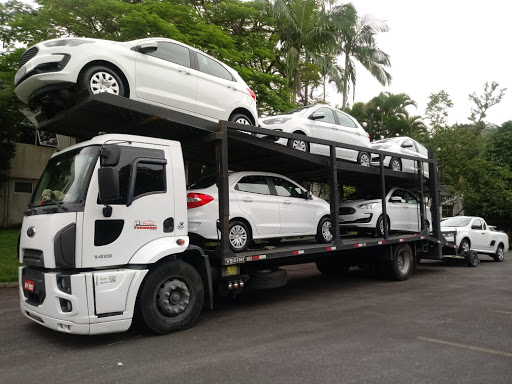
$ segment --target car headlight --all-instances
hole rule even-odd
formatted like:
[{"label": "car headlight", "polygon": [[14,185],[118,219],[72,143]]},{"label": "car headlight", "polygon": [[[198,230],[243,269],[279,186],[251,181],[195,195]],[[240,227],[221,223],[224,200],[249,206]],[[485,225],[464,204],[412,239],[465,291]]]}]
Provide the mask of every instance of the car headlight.
[{"label": "car headlight", "polygon": [[286,122],[287,121],[288,121],[292,118],[290,117],[274,117],[276,118],[272,118],[264,120],[261,122],[267,125],[281,124]]},{"label": "car headlight", "polygon": [[376,207],[379,203],[374,202],[372,203],[368,203],[357,205],[356,208],[361,209],[372,209]]},{"label": "car headlight", "polygon": [[70,46],[76,46],[88,43],[94,43],[94,40],[80,39],[55,39],[57,40],[53,40],[43,43],[44,46],[49,47]]}]

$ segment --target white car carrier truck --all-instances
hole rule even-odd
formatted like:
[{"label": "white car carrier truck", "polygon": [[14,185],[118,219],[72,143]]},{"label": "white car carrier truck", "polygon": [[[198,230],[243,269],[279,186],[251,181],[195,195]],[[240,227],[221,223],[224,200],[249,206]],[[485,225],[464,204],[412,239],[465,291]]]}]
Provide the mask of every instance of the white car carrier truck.
[{"label": "white car carrier truck", "polygon": [[[39,204],[31,204],[24,218],[19,241],[19,282],[21,312],[28,318],[51,329],[72,334],[96,334],[127,331],[135,318],[156,333],[163,334],[183,329],[195,324],[203,308],[213,308],[214,296],[236,294],[249,287],[267,289],[286,285],[286,270],[279,267],[293,264],[315,262],[321,273],[342,275],[352,265],[373,264],[381,274],[398,281],[409,278],[419,258],[441,259],[445,240],[440,231],[438,179],[434,153],[427,159],[407,157],[418,162],[418,174],[396,172],[383,168],[384,151],[372,150],[381,157],[380,167],[365,167],[340,161],[336,157],[336,147],[343,144],[312,138],[300,138],[330,147],[330,158],[301,152],[258,137],[271,134],[293,139],[296,135],[222,121],[218,124],[159,107],[107,94],[86,97],[70,109],[40,123],[39,129],[69,135],[85,140],[54,155],[49,162],[34,193],[34,198],[45,200]],[[385,224],[383,237],[342,236],[338,225],[331,225],[333,240],[331,244],[319,244],[308,238],[286,241],[274,247],[257,244],[247,251],[235,254],[230,250],[228,237],[229,223],[228,169],[276,172],[304,181],[329,183],[330,189],[331,223],[337,223],[340,185],[372,185],[382,191],[383,214],[386,215],[385,186],[404,186],[415,189],[421,198],[421,227],[417,233],[390,235]],[[190,244],[187,229],[186,162],[193,161],[216,166],[219,195],[219,241],[216,247],[203,248]],[[428,191],[432,201],[431,231],[425,226],[424,194]],[[51,188],[57,181],[68,185],[65,197]],[[423,176],[423,166],[429,166],[429,179]],[[354,146],[343,146],[350,149],[362,150]]]}]

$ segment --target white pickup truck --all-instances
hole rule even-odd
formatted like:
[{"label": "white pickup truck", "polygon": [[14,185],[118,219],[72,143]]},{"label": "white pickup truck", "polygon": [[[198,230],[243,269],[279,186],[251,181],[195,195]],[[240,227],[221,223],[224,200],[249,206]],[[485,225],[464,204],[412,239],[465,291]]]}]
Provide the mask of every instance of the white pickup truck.
[{"label": "white pickup truck", "polygon": [[504,253],[509,249],[509,243],[508,234],[492,230],[483,219],[479,217],[461,216],[446,218],[441,223],[441,230],[445,235],[446,240],[450,242],[455,242],[458,246],[460,253],[466,253],[471,249],[478,253],[490,255],[496,262],[500,262],[504,260]]}]

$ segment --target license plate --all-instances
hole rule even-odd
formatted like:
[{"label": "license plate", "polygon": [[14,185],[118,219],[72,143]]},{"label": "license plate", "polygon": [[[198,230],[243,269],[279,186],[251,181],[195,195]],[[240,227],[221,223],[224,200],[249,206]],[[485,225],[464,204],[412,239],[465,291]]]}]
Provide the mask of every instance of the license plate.
[{"label": "license plate", "polygon": [[26,290],[30,292],[34,292],[35,286],[35,282],[29,279],[25,278],[24,281],[24,290]]}]

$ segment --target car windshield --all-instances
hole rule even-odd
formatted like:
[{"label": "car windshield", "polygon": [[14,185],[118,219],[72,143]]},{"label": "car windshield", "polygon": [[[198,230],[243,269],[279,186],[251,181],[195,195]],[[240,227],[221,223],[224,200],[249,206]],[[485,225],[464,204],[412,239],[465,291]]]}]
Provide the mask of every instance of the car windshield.
[{"label": "car windshield", "polygon": [[372,144],[383,144],[388,143],[388,144],[396,142],[398,142],[402,139],[398,137],[394,137],[396,138],[389,138],[376,141],[372,142]]},{"label": "car windshield", "polygon": [[471,220],[471,218],[456,217],[452,217],[446,219],[441,222],[441,227],[464,227],[468,225]]},{"label": "car windshield", "polygon": [[60,154],[50,159],[41,177],[32,197],[31,206],[41,206],[54,205],[64,203],[79,203],[85,196],[88,181],[94,166],[99,150],[100,146],[90,146],[81,148]]},{"label": "car windshield", "polygon": [[293,114],[298,113],[302,111],[306,110],[310,108],[312,108],[312,106],[301,106],[303,107],[299,107],[285,113],[288,114]]},{"label": "car windshield", "polygon": [[[349,194],[347,194],[346,198],[343,200],[368,200],[381,199],[381,192],[379,188],[356,188],[354,191]],[[386,191],[387,194],[390,191]]]}]

